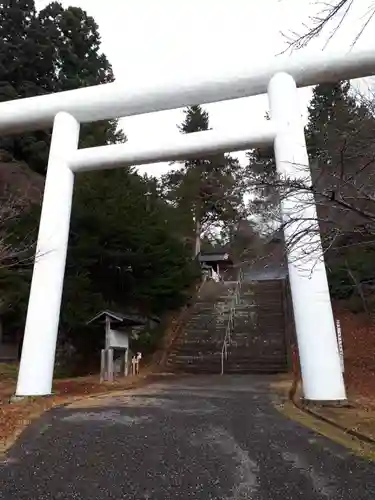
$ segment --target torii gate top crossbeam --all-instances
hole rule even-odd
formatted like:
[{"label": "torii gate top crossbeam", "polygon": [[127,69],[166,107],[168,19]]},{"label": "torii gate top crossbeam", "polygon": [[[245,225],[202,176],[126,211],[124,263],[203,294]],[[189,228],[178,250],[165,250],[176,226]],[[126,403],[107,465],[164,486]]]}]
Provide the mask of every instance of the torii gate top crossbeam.
[{"label": "torii gate top crossbeam", "polygon": [[182,75],[176,80],[138,86],[131,86],[122,82],[118,82],[47,95],[5,102],[0,105],[0,134],[20,132],[45,128],[51,126],[55,115],[62,110],[73,115],[79,122],[89,122],[177,108],[197,104],[202,104],[251,96],[265,93],[269,82],[273,75],[280,72],[287,72],[293,77],[299,87],[314,85],[323,82],[333,82],[342,79],[350,79],[375,75],[375,49],[365,51],[336,54],[325,52],[307,56],[277,57],[258,67],[252,65],[250,60],[241,67],[212,74],[191,77]]}]

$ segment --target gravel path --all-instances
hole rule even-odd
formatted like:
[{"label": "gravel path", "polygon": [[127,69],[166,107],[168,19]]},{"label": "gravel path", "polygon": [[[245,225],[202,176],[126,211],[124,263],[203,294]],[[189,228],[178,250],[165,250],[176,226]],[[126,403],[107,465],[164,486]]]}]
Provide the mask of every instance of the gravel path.
[{"label": "gravel path", "polygon": [[366,500],[375,498],[375,464],[357,458],[348,451],[281,415],[272,405],[268,388],[269,379],[247,376],[204,377],[196,376],[157,382],[145,388],[129,391],[123,396],[106,396],[52,411],[28,428],[0,467],[0,499],[13,500],[75,499],[158,500],[180,499],[219,500],[286,500],[293,499],[316,500],[325,499]]}]

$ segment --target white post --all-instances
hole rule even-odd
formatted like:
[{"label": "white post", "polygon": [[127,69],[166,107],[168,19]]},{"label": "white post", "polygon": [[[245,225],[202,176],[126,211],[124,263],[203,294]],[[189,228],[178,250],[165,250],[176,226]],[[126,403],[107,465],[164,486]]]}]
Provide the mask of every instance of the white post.
[{"label": "white post", "polygon": [[101,383],[106,380],[106,372],[107,374],[106,365],[106,349],[102,349],[101,352],[100,374],[100,383]]},{"label": "white post", "polygon": [[28,396],[47,395],[51,393],[60,310],[68,240],[74,179],[74,175],[67,165],[67,159],[77,149],[78,143],[80,126],[74,117],[63,112],[56,115],[54,123],[39,230],[26,322],[20,367],[16,392],[16,396]]},{"label": "white post", "polygon": [[[288,248],[288,267],[301,368],[304,398],[313,401],[342,401],[347,399],[341,369],[333,314],[331,304],[315,203],[313,193],[304,191],[289,195],[281,202],[285,239],[288,244],[298,232],[299,238],[297,243]],[[293,78],[285,73],[278,73],[271,80],[268,88],[271,116],[277,128],[275,143],[275,155],[278,172],[282,175],[311,184],[311,179],[303,125],[299,108],[297,87]]]},{"label": "white post", "polygon": [[124,375],[127,377],[129,373],[129,350],[127,347],[124,354]]},{"label": "white post", "polygon": [[343,373],[345,372],[344,363],[344,353],[342,336],[342,332],[340,320],[336,320],[336,324],[337,336],[338,346],[340,358],[342,374]]},{"label": "white post", "polygon": [[105,349],[109,349],[111,347],[110,343],[111,337],[111,324],[110,317],[107,315],[106,314],[105,321]]},{"label": "white post", "polygon": [[107,381],[111,382],[112,384],[114,381],[114,351],[111,347],[107,349]]}]

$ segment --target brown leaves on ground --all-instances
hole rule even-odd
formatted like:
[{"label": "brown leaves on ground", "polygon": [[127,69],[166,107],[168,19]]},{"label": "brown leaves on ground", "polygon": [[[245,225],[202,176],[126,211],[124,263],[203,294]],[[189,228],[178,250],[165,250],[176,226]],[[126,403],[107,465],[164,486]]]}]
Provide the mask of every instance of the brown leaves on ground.
[{"label": "brown leaves on ground", "polygon": [[45,411],[49,409],[87,396],[109,392],[129,389],[142,383],[146,378],[133,376],[121,379],[112,384],[105,383],[99,384],[99,375],[81,378],[62,380],[58,380],[54,383],[53,390],[53,395],[49,397],[33,398],[27,398],[14,403],[9,403],[9,399],[15,392],[15,378],[3,375],[0,381],[0,456],[11,446],[20,434],[30,422],[37,418]]},{"label": "brown leaves on ground", "polygon": [[318,406],[313,408],[314,412],[346,429],[351,430],[375,440],[375,319],[371,320],[366,314],[355,314],[348,311],[336,304],[334,310],[336,319],[340,320],[342,332],[344,353],[345,380],[349,399],[352,407],[336,407]]},{"label": "brown leaves on ground", "polygon": [[362,406],[372,406],[375,410],[375,319],[371,319],[365,314],[355,314],[344,310],[336,305],[335,310],[335,317],[339,319],[341,324],[343,339],[345,371],[345,379],[348,389],[349,396]]}]

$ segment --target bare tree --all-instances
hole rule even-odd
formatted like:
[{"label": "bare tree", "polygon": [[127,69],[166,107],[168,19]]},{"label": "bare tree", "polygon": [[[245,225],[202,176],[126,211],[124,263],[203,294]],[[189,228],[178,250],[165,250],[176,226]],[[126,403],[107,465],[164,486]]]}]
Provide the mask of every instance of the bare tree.
[{"label": "bare tree", "polygon": [[34,231],[21,234],[14,230],[14,226],[23,214],[27,205],[27,199],[4,192],[0,198],[0,267],[10,267],[22,264],[27,264],[32,262],[34,258],[35,246],[35,236]]},{"label": "bare tree", "polygon": [[[292,31],[288,33],[282,33],[286,39],[288,46],[286,50],[292,49],[299,49],[305,47],[314,39],[321,35],[324,30],[330,28],[329,34],[325,45],[326,47],[336,34],[353,9],[361,0],[337,0],[329,2],[317,0],[313,3],[319,8],[318,13],[310,17],[303,26],[303,32],[298,32]],[[375,15],[375,2],[372,0],[367,0],[368,4],[364,13],[361,17],[361,25],[356,33],[352,42],[352,46],[354,46],[367,28]]]},{"label": "bare tree", "polygon": [[44,185],[44,178],[30,169],[25,163],[16,161],[8,151],[0,149],[0,268],[8,267],[25,266],[32,263],[34,259],[36,233],[38,222],[38,210],[40,206]]},{"label": "bare tree", "polygon": [[[273,210],[270,210],[268,224],[266,220],[262,219],[262,232],[269,235],[280,233],[285,234],[284,243],[285,252],[298,255],[298,266],[310,268],[311,260],[317,258],[321,240],[325,252],[337,252],[348,246],[355,245],[373,245],[375,241],[375,169],[375,151],[370,151],[368,145],[365,155],[362,142],[357,143],[357,156],[353,158],[354,152],[343,139],[342,149],[338,150],[335,159],[327,164],[322,161],[317,161],[312,166],[312,182],[309,182],[310,174],[309,167],[305,165],[293,165],[294,168],[299,169],[298,178],[293,178],[277,175],[268,181],[264,178],[258,181],[253,179],[250,189],[266,188],[270,191],[274,191],[276,201]],[[292,199],[294,203],[294,210],[283,217],[280,208],[283,202]],[[318,232],[314,219],[308,215],[308,209],[312,204],[316,204],[319,227]],[[261,260],[267,260],[270,256],[264,253]],[[269,241],[266,236],[263,241]]]},{"label": "bare tree", "polygon": [[[357,90],[353,96],[358,105],[351,104],[350,112],[345,111],[346,101],[336,101],[331,108],[326,110],[328,122],[319,122],[314,126],[317,134],[313,142],[313,159],[309,165],[292,165],[296,174],[293,178],[278,174],[273,160],[266,156],[254,170],[262,173],[262,166],[266,165],[271,175],[254,175],[248,177],[247,190],[260,194],[260,203],[257,199],[249,201],[256,216],[260,209],[259,230],[264,236],[263,241],[268,243],[271,236],[277,234],[285,235],[283,244],[286,252],[298,256],[298,266],[311,268],[311,260],[317,258],[321,240],[324,252],[330,255],[340,255],[344,258],[345,249],[357,246],[361,248],[375,246],[375,140],[375,100],[370,93],[362,94]],[[282,217],[280,206],[287,200],[292,200],[294,204],[293,212]],[[265,246],[255,261],[268,261],[270,256]],[[316,204],[319,227],[319,232],[309,209]],[[259,155],[254,155],[255,162],[259,161]],[[251,155],[249,169],[253,168]],[[351,282],[353,273],[351,269]]]}]

